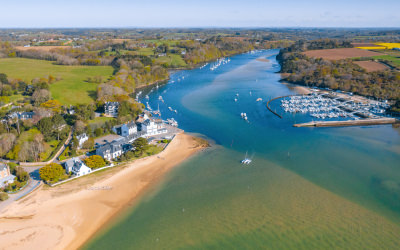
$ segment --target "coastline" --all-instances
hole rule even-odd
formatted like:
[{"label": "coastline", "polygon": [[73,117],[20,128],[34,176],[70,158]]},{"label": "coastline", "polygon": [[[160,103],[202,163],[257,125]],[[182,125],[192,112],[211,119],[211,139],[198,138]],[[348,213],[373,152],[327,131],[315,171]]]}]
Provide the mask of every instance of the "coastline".
[{"label": "coastline", "polygon": [[3,213],[0,218],[1,227],[0,232],[0,249],[77,249],[87,242],[97,232],[113,220],[123,210],[136,204],[143,193],[163,178],[165,174],[188,158],[204,148],[203,144],[194,137],[183,133],[177,135],[167,148],[159,154],[137,160],[120,167],[88,176],[53,188],[42,187],[33,193],[8,207]]}]

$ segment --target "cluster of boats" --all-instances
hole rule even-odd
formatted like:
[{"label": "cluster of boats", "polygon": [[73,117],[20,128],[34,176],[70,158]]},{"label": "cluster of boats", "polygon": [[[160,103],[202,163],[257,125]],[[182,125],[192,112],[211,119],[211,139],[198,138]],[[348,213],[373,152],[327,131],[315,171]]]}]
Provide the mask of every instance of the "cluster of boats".
[{"label": "cluster of boats", "polygon": [[170,107],[167,108],[172,112],[178,113],[178,112],[175,108],[175,110]]},{"label": "cluster of boats", "polygon": [[218,60],[210,65],[210,69],[211,71],[215,70],[222,65],[226,64],[230,62],[230,59],[228,58],[219,58],[221,59],[216,59]]},{"label": "cluster of boats", "polygon": [[389,106],[387,103],[378,101],[372,101],[364,103],[358,102],[357,103],[351,100],[346,100],[342,98],[337,98],[330,96],[326,97],[322,94],[313,93],[312,95],[291,96],[282,100],[281,101],[281,106],[285,112],[294,113],[310,113],[310,116],[321,119],[344,117],[342,118],[348,117],[356,119],[360,119],[355,116],[365,117],[374,117],[377,115],[382,115]]},{"label": "cluster of boats", "polygon": [[313,117],[323,119],[328,118],[347,117],[351,115],[337,107],[342,103],[331,98],[325,98],[320,95],[302,95],[300,96],[291,96],[282,100],[281,101],[281,106],[285,112],[294,113],[309,113]]},{"label": "cluster of boats", "polygon": [[177,127],[178,127],[178,123],[174,118],[170,118],[166,120],[166,123],[172,126]]},{"label": "cluster of boats", "polygon": [[242,120],[243,119],[246,121],[248,121],[248,118],[246,113],[241,113]]}]

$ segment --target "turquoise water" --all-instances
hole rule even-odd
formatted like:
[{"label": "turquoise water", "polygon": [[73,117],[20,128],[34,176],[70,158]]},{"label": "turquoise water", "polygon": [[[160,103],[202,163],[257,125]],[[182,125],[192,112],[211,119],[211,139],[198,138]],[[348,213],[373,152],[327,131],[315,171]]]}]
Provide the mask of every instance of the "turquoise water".
[{"label": "turquoise water", "polygon": [[[215,142],[215,146],[189,160],[170,173],[164,182],[145,197],[143,201],[117,223],[97,236],[87,247],[91,249],[109,249],[112,245],[122,249],[185,248],[251,248],[268,247],[303,248],[323,246],[331,247],[331,241],[344,247],[354,238],[339,237],[341,228],[350,229],[343,223],[334,222],[335,229],[320,228],[333,234],[312,239],[303,238],[297,227],[285,235],[270,228],[262,221],[267,217],[274,221],[279,217],[285,222],[285,217],[274,210],[277,203],[273,201],[284,195],[295,195],[284,202],[292,201],[300,219],[312,208],[315,214],[322,213],[322,205],[297,206],[305,200],[315,198],[315,205],[322,200],[313,191],[331,193],[360,206],[396,225],[400,225],[400,131],[390,125],[382,126],[335,128],[293,128],[292,123],[311,120],[307,115],[286,115],[281,120],[265,108],[266,99],[296,93],[280,83],[279,66],[275,59],[278,50],[270,50],[251,54],[245,54],[232,57],[231,62],[212,72],[209,67],[178,72],[172,75],[169,83],[151,91],[149,103],[154,110],[159,106],[164,118],[174,117],[186,132],[199,133]],[[239,163],[247,153],[254,160],[251,165],[244,167]],[[246,123],[240,117],[240,112],[246,112],[250,122]],[[310,226],[318,235],[317,224],[310,222]],[[279,112],[279,102],[274,102],[271,106]],[[269,62],[256,61],[260,57],[267,57]],[[177,114],[169,111],[168,106],[178,110]],[[304,245],[291,245],[294,239]],[[159,94],[163,96],[165,103],[158,101]],[[256,98],[263,98],[263,102],[256,102]],[[367,218],[369,224],[377,220]],[[326,198],[328,203],[337,198]],[[238,102],[233,101],[238,92]],[[296,189],[300,200],[296,201]],[[307,186],[308,190],[302,190],[302,186]],[[391,235],[391,229],[384,229]],[[285,210],[276,207],[276,211]],[[309,198],[304,193],[311,193]]]}]

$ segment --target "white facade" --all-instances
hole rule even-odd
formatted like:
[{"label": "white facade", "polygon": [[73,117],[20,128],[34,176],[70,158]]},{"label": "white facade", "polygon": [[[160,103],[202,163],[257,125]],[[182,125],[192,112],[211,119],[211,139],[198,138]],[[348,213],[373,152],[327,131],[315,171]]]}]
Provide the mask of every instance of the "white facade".
[{"label": "white facade", "polygon": [[76,157],[77,158],[73,158],[67,161],[66,161],[64,165],[67,172],[70,173],[71,173],[77,176],[82,176],[90,173],[91,171],[91,169],[84,164],[80,159]]},{"label": "white facade", "polygon": [[162,121],[155,121],[151,119],[147,119],[142,123],[141,128],[142,131],[145,132],[145,136],[149,137],[150,136],[158,135],[160,134],[167,133],[167,131],[164,124],[163,125]]},{"label": "white facade", "polygon": [[78,141],[78,148],[82,148],[84,142],[85,142],[90,138],[85,134],[87,133],[84,133],[78,136],[76,136],[76,137]]}]

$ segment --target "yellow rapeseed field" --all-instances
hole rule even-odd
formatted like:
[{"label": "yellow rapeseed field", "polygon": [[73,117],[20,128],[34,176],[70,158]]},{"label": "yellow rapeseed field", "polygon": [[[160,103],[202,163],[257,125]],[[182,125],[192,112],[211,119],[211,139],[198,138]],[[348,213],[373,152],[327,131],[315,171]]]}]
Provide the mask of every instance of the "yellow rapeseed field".
[{"label": "yellow rapeseed field", "polygon": [[400,43],[375,43],[375,45],[379,45],[381,47],[367,47],[369,46],[363,47],[358,47],[356,48],[368,50],[387,49],[400,48]]}]

